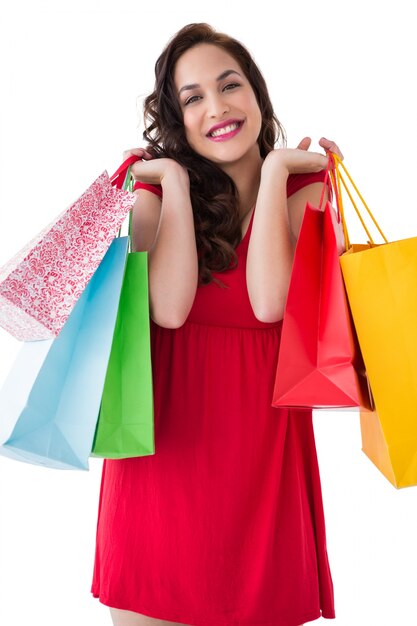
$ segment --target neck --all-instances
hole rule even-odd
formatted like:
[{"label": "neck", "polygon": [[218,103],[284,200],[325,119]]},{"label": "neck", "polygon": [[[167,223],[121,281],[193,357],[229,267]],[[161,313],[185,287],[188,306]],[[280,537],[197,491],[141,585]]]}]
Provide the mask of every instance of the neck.
[{"label": "neck", "polygon": [[253,151],[237,162],[225,167],[224,171],[231,177],[235,184],[238,192],[239,204],[239,213],[242,221],[254,206],[260,185],[261,171],[263,160],[260,155],[257,144]]}]

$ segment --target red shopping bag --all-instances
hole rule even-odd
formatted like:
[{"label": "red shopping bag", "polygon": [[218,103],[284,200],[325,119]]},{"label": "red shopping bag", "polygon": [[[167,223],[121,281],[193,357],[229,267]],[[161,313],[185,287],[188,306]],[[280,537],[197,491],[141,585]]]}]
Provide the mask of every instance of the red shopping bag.
[{"label": "red shopping bag", "polygon": [[0,325],[18,339],[26,341],[52,338],[59,333],[92,276],[98,267],[135,200],[134,194],[121,189],[128,167],[139,158],[134,156],[126,160],[111,178],[104,171],[82,195],[0,269]]},{"label": "red shopping bag", "polygon": [[307,204],[295,252],[293,267],[284,316],[272,405],[277,407],[346,408],[371,409],[367,379],[345,292],[339,258],[344,249],[337,235],[340,218],[328,201],[323,210]]}]

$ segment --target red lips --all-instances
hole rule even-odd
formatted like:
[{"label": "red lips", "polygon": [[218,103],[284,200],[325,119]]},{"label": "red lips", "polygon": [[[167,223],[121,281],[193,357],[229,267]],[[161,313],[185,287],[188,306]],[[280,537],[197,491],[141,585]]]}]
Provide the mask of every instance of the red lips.
[{"label": "red lips", "polygon": [[224,121],[213,126],[210,129],[207,133],[207,135],[209,135],[214,131],[218,129],[223,128],[229,125],[236,124],[242,125],[243,120],[235,119],[230,119],[225,121]]}]

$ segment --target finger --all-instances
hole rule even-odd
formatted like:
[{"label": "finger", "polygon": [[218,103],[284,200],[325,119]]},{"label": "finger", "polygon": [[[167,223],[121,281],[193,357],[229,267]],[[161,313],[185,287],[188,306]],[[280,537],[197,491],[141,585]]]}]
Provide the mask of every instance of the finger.
[{"label": "finger", "polygon": [[141,158],[152,158],[152,157],[149,152],[148,152],[143,148],[133,148],[123,152],[123,160],[126,160],[129,156],[133,156],[133,155],[137,156]]},{"label": "finger", "polygon": [[304,137],[299,144],[298,143],[297,149],[306,150],[308,150],[311,144],[311,138],[309,137]]},{"label": "finger", "polygon": [[134,148],[133,149],[129,149],[124,151],[123,154],[123,160],[125,160],[131,156],[136,155],[134,156],[142,157],[142,149]]},{"label": "finger", "polygon": [[331,152],[337,154],[342,161],[344,157],[342,153],[339,148],[335,142],[322,137],[319,142],[319,145],[324,148],[326,152]]}]

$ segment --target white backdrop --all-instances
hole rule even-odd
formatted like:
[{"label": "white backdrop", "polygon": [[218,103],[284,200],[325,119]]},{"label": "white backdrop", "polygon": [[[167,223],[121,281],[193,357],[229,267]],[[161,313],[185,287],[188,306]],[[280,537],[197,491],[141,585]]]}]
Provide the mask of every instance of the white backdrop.
[{"label": "white backdrop", "polygon": [[[277,113],[287,130],[289,147],[308,134],[316,141],[323,135],[337,141],[345,155],[346,164],[391,240],[417,234],[416,200],[414,190],[417,139],[415,73],[417,50],[412,4],[404,0],[385,2],[308,0],[276,2],[273,17],[266,2],[228,4],[214,0],[207,4],[182,0],[146,4],[127,0],[120,4],[109,0],[38,1],[22,0],[0,14],[0,266],[83,191],[105,168],[112,174],[121,161],[122,150],[140,143],[140,99],[152,89],[154,61],[170,36],[188,22],[205,21],[243,41],[253,53],[266,78]],[[417,488],[396,490],[362,453],[358,414],[322,412],[314,416],[327,528],[329,559],[335,584],[336,626],[409,626],[416,624]],[[47,626],[110,625],[109,609],[90,596],[101,460],[90,459],[90,472],[48,470],[0,458],[0,624],[5,626],[38,625]],[[4,379],[21,345],[0,328],[0,384]]]}]

